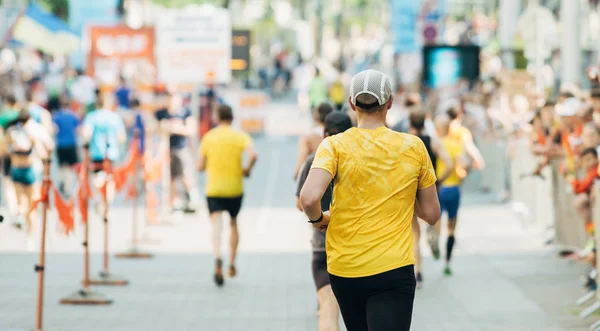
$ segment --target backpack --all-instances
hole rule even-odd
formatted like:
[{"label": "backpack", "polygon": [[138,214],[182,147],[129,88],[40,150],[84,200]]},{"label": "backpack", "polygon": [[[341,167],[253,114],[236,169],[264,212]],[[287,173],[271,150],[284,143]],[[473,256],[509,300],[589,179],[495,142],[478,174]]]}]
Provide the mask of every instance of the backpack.
[{"label": "backpack", "polygon": [[17,124],[11,132],[11,148],[13,152],[20,153],[29,153],[33,148],[33,144],[32,140],[22,124]]}]

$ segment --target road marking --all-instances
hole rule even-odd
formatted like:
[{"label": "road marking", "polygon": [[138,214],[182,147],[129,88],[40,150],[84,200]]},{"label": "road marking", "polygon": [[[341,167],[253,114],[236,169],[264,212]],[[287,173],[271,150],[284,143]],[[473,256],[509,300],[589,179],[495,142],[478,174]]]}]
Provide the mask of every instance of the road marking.
[{"label": "road marking", "polygon": [[265,234],[270,221],[270,211],[273,199],[274,192],[277,181],[277,171],[279,166],[280,158],[280,151],[276,148],[271,152],[271,156],[267,175],[268,173],[268,178],[263,202],[260,211],[258,218],[257,225],[257,234]]}]

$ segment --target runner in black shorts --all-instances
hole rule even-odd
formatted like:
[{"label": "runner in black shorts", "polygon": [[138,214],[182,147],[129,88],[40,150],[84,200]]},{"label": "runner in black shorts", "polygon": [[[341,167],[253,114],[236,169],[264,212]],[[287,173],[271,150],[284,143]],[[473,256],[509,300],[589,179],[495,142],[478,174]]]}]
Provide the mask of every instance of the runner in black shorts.
[{"label": "runner in black shorts", "polygon": [[[219,125],[208,132],[202,139],[199,154],[199,170],[207,172],[206,190],[205,190],[212,228],[212,237],[213,251],[215,258],[215,267],[214,280],[218,287],[224,285],[223,264],[221,253],[222,212],[226,211],[230,216],[231,233],[230,238],[230,253],[229,277],[237,276],[237,270],[235,266],[235,262],[239,240],[239,234],[237,224],[237,218],[242,204],[244,189],[243,178],[249,177],[257,159],[257,155],[250,136],[231,127],[233,119],[233,111],[229,106],[221,105],[218,110]],[[243,154],[246,154],[248,162],[244,168],[243,164]]]},{"label": "runner in black shorts", "polygon": [[[319,301],[319,314],[320,318],[319,325],[319,330],[339,330],[338,322],[339,308],[331,287],[327,267],[327,258],[325,250],[325,233],[313,228],[312,246],[313,252],[312,267],[313,277],[317,290]],[[346,114],[342,112],[334,112],[327,115],[324,122],[326,136],[331,136],[343,132],[352,127],[352,123],[350,117]],[[296,194],[297,198],[296,203],[298,209],[302,210],[299,199],[300,193],[305,182],[314,159],[314,154],[311,153],[304,164],[300,174]],[[333,187],[333,182],[326,191],[321,200],[321,207],[323,211],[328,211],[331,203]]]}]

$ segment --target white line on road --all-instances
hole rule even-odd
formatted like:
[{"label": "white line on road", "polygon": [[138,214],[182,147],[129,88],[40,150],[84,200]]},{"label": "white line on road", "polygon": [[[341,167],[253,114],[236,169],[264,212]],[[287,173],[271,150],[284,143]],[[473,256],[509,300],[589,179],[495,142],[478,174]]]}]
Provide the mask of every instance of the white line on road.
[{"label": "white line on road", "polygon": [[268,170],[267,175],[268,176],[267,183],[264,193],[264,198],[260,212],[257,222],[257,234],[263,234],[267,232],[267,228],[270,221],[270,211],[274,192],[277,181],[277,177],[280,158],[279,156],[280,152],[277,148],[271,151],[271,156]]}]

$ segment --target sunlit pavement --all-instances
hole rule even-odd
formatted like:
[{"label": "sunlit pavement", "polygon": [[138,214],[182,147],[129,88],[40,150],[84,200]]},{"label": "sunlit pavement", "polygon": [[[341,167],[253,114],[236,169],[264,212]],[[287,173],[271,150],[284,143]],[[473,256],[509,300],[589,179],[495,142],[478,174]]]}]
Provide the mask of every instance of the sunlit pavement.
[{"label": "sunlit pavement", "polygon": [[[292,172],[296,157],[297,139],[285,137],[263,137],[256,140],[260,156],[256,171],[247,182],[244,209],[239,220],[241,235],[238,277],[226,280],[225,288],[217,288],[212,282],[213,261],[210,255],[210,230],[206,212],[203,208],[197,215],[175,216],[168,219],[171,225],[143,226],[140,232],[146,240],[142,247],[156,256],[150,260],[111,260],[111,271],[128,279],[131,283],[126,288],[98,287],[97,290],[114,300],[113,305],[100,307],[59,306],[58,301],[78,288],[82,277],[83,261],[80,230],[69,238],[56,234],[51,216],[47,264],[44,330],[76,331],[85,330],[145,331],[184,330],[317,330],[316,297],[310,269],[310,229],[301,214],[294,209],[294,186]],[[575,300],[582,294],[579,278],[585,270],[583,266],[560,260],[548,249],[542,246],[543,238],[536,226],[518,221],[506,205],[481,204],[484,199],[472,192],[460,214],[453,277],[442,277],[442,264],[433,261],[423,242],[425,256],[424,287],[417,291],[414,313],[413,330],[583,330],[595,320],[582,321],[576,315]],[[36,279],[33,269],[37,255],[25,252],[24,234],[4,224],[0,226],[0,330],[25,330],[33,328],[35,312]],[[129,247],[132,209],[125,204],[113,209],[110,222],[111,250],[118,253]],[[92,273],[96,273],[101,267],[102,224],[95,214],[91,221]]]}]

